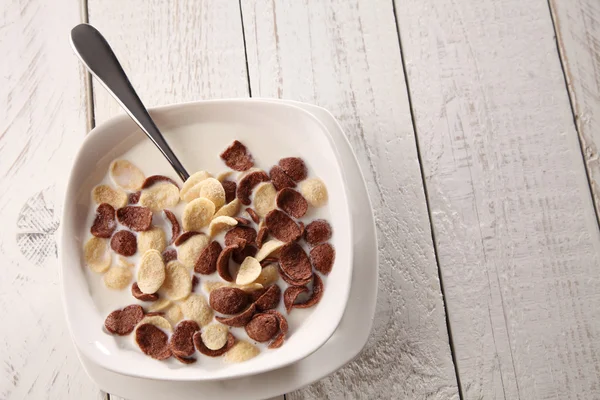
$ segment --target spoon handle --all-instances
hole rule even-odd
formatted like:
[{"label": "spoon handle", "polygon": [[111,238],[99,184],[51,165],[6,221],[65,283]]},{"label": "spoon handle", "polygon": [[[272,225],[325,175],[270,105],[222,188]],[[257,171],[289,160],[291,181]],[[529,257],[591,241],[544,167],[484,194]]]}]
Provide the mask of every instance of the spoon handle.
[{"label": "spoon handle", "polygon": [[132,86],[122,67],[108,43],[98,30],[88,24],[79,24],[71,30],[71,42],[75,52],[88,69],[103,85],[129,115],[154,143],[167,159],[180,177],[185,182],[189,175],[173,152],[154,122]]}]

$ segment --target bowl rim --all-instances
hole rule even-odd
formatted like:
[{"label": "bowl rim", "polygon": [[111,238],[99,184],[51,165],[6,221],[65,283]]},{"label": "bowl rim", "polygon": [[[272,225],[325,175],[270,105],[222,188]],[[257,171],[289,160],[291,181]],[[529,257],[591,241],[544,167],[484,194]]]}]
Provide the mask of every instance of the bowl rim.
[{"label": "bowl rim", "polygon": [[[334,321],[329,330],[314,341],[312,346],[307,346],[295,356],[287,357],[279,362],[267,364],[251,370],[228,373],[228,368],[224,368],[222,373],[215,376],[205,377],[201,374],[194,376],[173,376],[165,377],[159,376],[155,373],[148,373],[144,369],[132,371],[98,357],[96,352],[89,351],[88,347],[79,344],[84,339],[76,334],[73,326],[74,322],[67,299],[72,299],[67,295],[65,275],[65,257],[72,258],[72,254],[68,254],[66,250],[73,239],[65,236],[65,220],[70,217],[70,210],[75,196],[69,196],[74,190],[74,167],[80,163],[86,146],[105,131],[117,128],[124,123],[130,123],[130,117],[126,114],[119,114],[96,126],[87,134],[77,150],[70,169],[64,196],[63,207],[61,217],[58,252],[59,266],[58,270],[62,305],[70,335],[79,352],[94,363],[108,370],[124,375],[149,379],[159,379],[173,381],[217,381],[248,376],[267,372],[287,366],[307,357],[316,351],[331,338],[339,325],[346,309],[350,293],[353,270],[353,252],[349,252],[348,271],[345,275],[344,290],[343,296],[338,296],[337,301],[343,301],[343,306],[338,308],[337,313],[327,319]],[[191,108],[214,104],[231,105],[258,104],[273,108],[287,108],[301,115],[320,127],[321,132],[326,135],[336,158],[336,164],[340,166],[340,157],[334,140],[325,125],[316,117],[304,109],[293,104],[273,101],[268,99],[261,98],[204,100],[176,103],[149,108],[149,113],[158,116],[183,108]],[[340,167],[339,171],[342,177],[343,196],[347,213],[349,230],[348,235],[349,244],[353,244],[353,226],[350,213],[347,179],[344,170]]]}]

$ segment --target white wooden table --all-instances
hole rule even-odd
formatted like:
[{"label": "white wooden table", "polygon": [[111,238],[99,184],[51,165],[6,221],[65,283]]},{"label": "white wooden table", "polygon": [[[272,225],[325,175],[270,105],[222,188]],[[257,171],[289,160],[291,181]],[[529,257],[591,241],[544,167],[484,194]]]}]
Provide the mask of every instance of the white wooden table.
[{"label": "white wooden table", "polygon": [[3,0],[0,15],[0,295],[3,325],[0,329],[0,399],[106,399],[80,368],[63,318],[57,281],[56,236],[66,178],[76,149],[89,129],[120,112],[116,103],[85,74],[68,45],[68,30],[81,21],[90,21],[108,38],[148,106],[201,99],[240,97],[274,97],[311,102],[328,108],[341,122],[360,161],[374,205],[379,236],[381,269],[376,320],[371,339],[359,358],[330,377],[286,396],[290,399],[600,399],[600,237],[597,214],[600,204],[600,1],[594,0],[184,0]]}]

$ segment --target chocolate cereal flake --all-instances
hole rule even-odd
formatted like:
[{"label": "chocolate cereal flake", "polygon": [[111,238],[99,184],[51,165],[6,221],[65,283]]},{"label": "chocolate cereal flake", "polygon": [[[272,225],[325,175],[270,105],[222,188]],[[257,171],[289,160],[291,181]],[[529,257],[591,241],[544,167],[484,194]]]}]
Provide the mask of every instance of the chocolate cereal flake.
[{"label": "chocolate cereal flake", "polygon": [[307,168],[304,162],[301,158],[295,157],[289,157],[287,158],[283,158],[279,161],[279,165],[285,172],[290,178],[297,182],[304,180],[307,176]]},{"label": "chocolate cereal flake", "polygon": [[229,315],[236,314],[244,310],[247,306],[249,302],[249,295],[244,291],[240,289],[232,287],[222,287],[213,290],[210,294],[209,301],[210,306],[216,311],[220,313]]},{"label": "chocolate cereal flake", "polygon": [[293,304],[293,308],[309,308],[317,304],[321,300],[324,290],[324,286],[322,280],[318,274],[314,274],[313,281],[313,289],[310,298],[306,301],[302,303]]},{"label": "chocolate cereal flake", "polygon": [[105,321],[105,328],[111,333],[123,336],[132,332],[134,328],[144,317],[144,312],[142,307],[138,305],[130,305],[120,310],[115,310],[108,315]]},{"label": "chocolate cereal flake", "polygon": [[114,234],[110,242],[111,248],[117,253],[124,256],[131,256],[135,254],[137,250],[137,242],[136,237],[133,233],[129,231],[121,230]]},{"label": "chocolate cereal flake", "polygon": [[254,303],[258,311],[263,311],[276,308],[280,301],[281,295],[281,291],[280,287],[276,284],[272,284],[260,295]]},{"label": "chocolate cereal flake", "polygon": [[289,286],[284,293],[284,302],[285,308],[288,313],[289,314],[292,309],[295,302],[298,296],[303,293],[308,293],[309,289],[305,286]]},{"label": "chocolate cereal flake", "polygon": [[144,293],[140,290],[138,285],[137,282],[134,282],[131,288],[132,295],[137,299],[142,301],[146,301],[150,302],[155,301],[159,299],[159,294],[157,293],[148,294]]},{"label": "chocolate cereal flake", "polygon": [[196,362],[198,360],[194,357],[181,357],[176,354],[173,354],[174,358],[175,358],[180,362],[184,364],[192,364]]},{"label": "chocolate cereal flake", "polygon": [[233,251],[232,258],[236,264],[242,264],[246,257],[254,257],[258,250],[255,246],[248,244],[244,241],[244,245]]},{"label": "chocolate cereal flake", "polygon": [[298,219],[305,215],[308,209],[308,203],[300,193],[293,189],[289,188],[284,188],[278,192],[276,200],[277,206],[287,213],[293,217]]},{"label": "chocolate cereal flake", "polygon": [[301,281],[311,277],[312,271],[312,267],[310,261],[303,248],[297,242],[293,242],[281,247],[280,264],[285,274],[294,280]]},{"label": "chocolate cereal flake", "polygon": [[172,248],[170,248],[163,251],[162,255],[163,261],[165,265],[169,262],[177,259],[177,250]]},{"label": "chocolate cereal flake", "polygon": [[290,285],[295,286],[302,286],[307,284],[311,281],[312,277],[311,275],[310,277],[303,279],[297,280],[293,279],[286,274],[284,270],[283,271],[280,264],[278,269],[280,277],[284,280],[284,281]]},{"label": "chocolate cereal flake", "polygon": [[116,229],[117,225],[115,219],[115,210],[110,204],[106,203],[102,203],[97,207],[96,214],[93,224],[90,231],[95,236],[101,238],[110,238]]},{"label": "chocolate cereal flake", "polygon": [[195,275],[193,275],[192,279],[191,292],[194,293],[197,286],[200,282],[200,279]]},{"label": "chocolate cereal flake", "polygon": [[265,222],[270,234],[282,242],[291,242],[300,237],[302,231],[298,225],[285,213],[279,210],[271,210],[265,218]]},{"label": "chocolate cereal flake", "polygon": [[202,340],[201,336],[201,332],[196,332],[193,337],[193,341],[196,348],[199,352],[207,356],[212,357],[217,357],[222,355],[226,353],[235,343],[235,337],[229,332],[227,336],[227,341],[225,345],[221,349],[215,350],[211,350],[205,346]]},{"label": "chocolate cereal flake", "polygon": [[217,271],[220,277],[228,282],[232,282],[233,280],[229,271],[229,262],[232,252],[238,248],[237,244],[225,247],[218,257],[217,264]]},{"label": "chocolate cereal flake", "polygon": [[225,200],[227,204],[234,200],[236,196],[237,183],[233,181],[223,181],[221,183],[225,192]]},{"label": "chocolate cereal flake", "polygon": [[198,258],[195,264],[194,269],[195,272],[206,275],[214,273],[217,269],[217,262],[220,255],[222,251],[222,246],[216,241],[212,241],[202,252]]},{"label": "chocolate cereal flake", "polygon": [[141,191],[136,191],[138,192],[130,193],[128,196],[128,203],[131,205],[137,204],[139,201],[141,195]]},{"label": "chocolate cereal flake", "polygon": [[172,231],[171,239],[169,243],[169,244],[173,244],[174,241],[179,237],[181,232],[181,228],[177,218],[174,213],[169,210],[164,210],[165,217],[169,220],[169,221],[171,225],[171,233]]},{"label": "chocolate cereal flake", "polygon": [[332,229],[330,224],[326,220],[322,219],[318,219],[313,221],[306,226],[304,234],[304,238],[308,244],[313,246],[325,242],[331,238],[332,234]]},{"label": "chocolate cereal flake", "polygon": [[246,244],[255,244],[257,234],[255,229],[251,227],[245,226],[237,226],[229,230],[225,235],[225,245],[230,246],[236,244],[241,245]]},{"label": "chocolate cereal flake", "polygon": [[323,243],[314,247],[310,252],[310,259],[315,269],[325,275],[327,275],[331,272],[335,259],[335,249],[331,244],[327,243]]},{"label": "chocolate cereal flake", "polygon": [[136,330],[135,335],[136,342],[142,351],[147,355],[158,360],[164,360],[170,357],[172,354],[168,344],[168,338],[167,334],[157,327],[151,324],[141,324]]},{"label": "chocolate cereal flake", "polygon": [[288,324],[286,318],[282,314],[275,310],[266,310],[265,313],[274,315],[277,319],[279,324],[279,333],[273,340],[269,345],[268,348],[272,349],[280,347],[283,343],[287,334],[288,330]]},{"label": "chocolate cereal flake", "polygon": [[271,168],[270,173],[270,178],[273,184],[278,191],[287,188],[292,188],[296,187],[296,183],[288,176],[280,166],[276,165]]},{"label": "chocolate cereal flake", "polygon": [[249,207],[245,209],[247,210],[246,211],[254,223],[258,224],[260,220],[258,215],[255,210]]},{"label": "chocolate cereal flake", "polygon": [[220,156],[228,167],[234,170],[239,171],[245,171],[253,167],[254,164],[252,156],[249,153],[246,147],[242,143],[237,140],[235,140],[229,147],[222,152]]},{"label": "chocolate cereal flake", "polygon": [[159,182],[166,182],[170,183],[174,185],[179,189],[179,185],[172,179],[168,177],[161,175],[153,175],[146,178],[142,185],[142,189],[146,189]]},{"label": "chocolate cereal flake", "polygon": [[253,304],[243,312],[235,316],[231,317],[222,317],[218,316],[214,317],[221,323],[233,327],[243,327],[249,322],[256,311],[256,306]]},{"label": "chocolate cereal flake", "polygon": [[189,238],[193,237],[194,236],[199,235],[202,233],[195,231],[188,231],[183,233],[178,237],[176,238],[174,242],[175,246],[179,246],[186,242]]},{"label": "chocolate cereal flake", "polygon": [[117,218],[120,223],[125,226],[135,231],[144,231],[148,230],[151,226],[153,213],[149,208],[136,206],[128,206],[117,209]]},{"label": "chocolate cereal flake", "polygon": [[262,314],[255,314],[245,327],[246,332],[250,338],[258,342],[266,342],[273,338],[279,331],[279,323],[276,315],[260,313]]},{"label": "chocolate cereal flake", "polygon": [[259,249],[262,248],[262,247],[266,240],[268,236],[268,229],[265,225],[259,229],[256,240],[256,243]]},{"label": "chocolate cereal flake", "polygon": [[240,180],[239,184],[236,191],[236,195],[242,204],[247,205],[251,204],[250,196],[255,186],[262,182],[266,182],[269,181],[269,176],[263,171],[259,170],[259,171],[250,172]]},{"label": "chocolate cereal flake", "polygon": [[241,217],[235,217],[233,218],[237,221],[238,225],[250,225],[251,221],[249,219]]},{"label": "chocolate cereal flake", "polygon": [[194,333],[201,330],[197,322],[190,320],[185,320],[178,323],[174,330],[169,343],[172,353],[180,357],[188,357],[192,356],[195,350],[193,340]]}]

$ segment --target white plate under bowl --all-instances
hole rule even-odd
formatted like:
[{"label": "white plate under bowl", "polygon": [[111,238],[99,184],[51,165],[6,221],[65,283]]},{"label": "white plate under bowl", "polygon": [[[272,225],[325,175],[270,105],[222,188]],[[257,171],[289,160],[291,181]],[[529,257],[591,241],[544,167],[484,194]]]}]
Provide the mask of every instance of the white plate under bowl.
[{"label": "white plate under bowl", "polygon": [[[322,346],[337,328],[347,303],[352,273],[352,230],[348,202],[351,193],[347,189],[336,146],[325,126],[311,114],[295,106],[258,100],[222,100],[190,103],[156,108],[151,113],[168,140],[171,135],[183,135],[178,148],[173,146],[183,164],[191,171],[202,170],[202,160],[194,148],[209,146],[216,155],[236,138],[245,143],[258,161],[265,160],[267,168],[282,156],[301,156],[314,174],[322,179],[328,187],[330,222],[334,231],[332,242],[336,249],[336,259],[331,274],[326,278],[323,298],[300,325],[290,332],[285,344],[279,349],[265,351],[247,362],[236,364],[199,362],[190,366],[153,360],[137,349],[120,348],[118,341],[102,329],[107,312],[99,310],[92,298],[86,277],[82,251],[91,200],[91,190],[105,174],[111,161],[121,155],[140,140],[147,140],[127,116],[119,116],[97,127],[88,135],[76,157],[68,185],[62,219],[62,234],[60,248],[61,281],[64,304],[70,332],[80,353],[94,363],[109,371],[141,378],[177,381],[199,381],[229,379],[268,371],[286,366],[306,357]],[[152,173],[157,174],[170,171],[167,162],[153,146],[146,156],[156,161]]]},{"label": "white plate under bowl", "polygon": [[181,400],[206,400],[210,399],[229,400],[243,400],[264,399],[291,392],[321,379],[337,370],[357,356],[366,343],[371,329],[375,312],[378,272],[378,253],[374,220],[366,187],[359,167],[350,145],[338,123],[327,110],[313,105],[296,102],[270,99],[267,101],[295,105],[308,111],[320,120],[327,128],[337,146],[343,168],[347,175],[347,186],[353,195],[349,200],[353,226],[357,228],[353,236],[354,264],[350,294],[347,306],[342,319],[336,331],[328,341],[313,354],[287,367],[249,377],[214,382],[181,382],[174,384],[170,381],[135,378],[115,373],[100,367],[80,353],[81,360],[89,376],[103,391],[131,400],[162,400],[170,398]]}]

